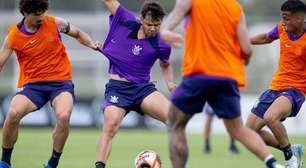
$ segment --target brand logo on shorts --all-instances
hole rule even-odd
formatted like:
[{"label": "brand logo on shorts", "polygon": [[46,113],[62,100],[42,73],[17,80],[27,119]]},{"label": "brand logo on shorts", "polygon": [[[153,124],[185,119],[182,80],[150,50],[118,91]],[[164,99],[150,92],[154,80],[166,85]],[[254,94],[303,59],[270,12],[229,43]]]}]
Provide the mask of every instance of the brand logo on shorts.
[{"label": "brand logo on shorts", "polygon": [[141,53],[139,52],[143,49],[138,45],[134,45],[134,49],[133,47],[132,51],[135,56],[137,56]]},{"label": "brand logo on shorts", "polygon": [[119,102],[119,97],[115,96],[110,96],[110,102],[116,104]]}]

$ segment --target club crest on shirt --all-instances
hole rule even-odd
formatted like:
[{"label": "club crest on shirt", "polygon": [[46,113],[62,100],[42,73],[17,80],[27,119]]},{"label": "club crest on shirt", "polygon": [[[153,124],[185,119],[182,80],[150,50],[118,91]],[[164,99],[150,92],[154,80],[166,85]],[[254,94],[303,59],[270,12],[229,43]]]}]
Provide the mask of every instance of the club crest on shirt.
[{"label": "club crest on shirt", "polygon": [[138,56],[140,53],[142,49],[140,46],[141,45],[134,45],[134,48],[132,49],[133,55]]},{"label": "club crest on shirt", "polygon": [[118,99],[120,98],[116,96],[110,96],[110,102],[116,104],[120,101]]}]

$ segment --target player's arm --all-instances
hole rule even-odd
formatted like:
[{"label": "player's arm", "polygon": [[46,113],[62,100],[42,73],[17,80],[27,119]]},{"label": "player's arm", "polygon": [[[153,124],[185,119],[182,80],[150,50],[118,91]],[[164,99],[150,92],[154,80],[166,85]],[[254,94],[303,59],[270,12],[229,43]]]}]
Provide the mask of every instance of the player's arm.
[{"label": "player's arm", "polygon": [[79,41],[83,45],[93,49],[101,48],[102,44],[99,42],[93,42],[93,41],[89,35],[81,30],[77,27],[71,24],[67,21],[64,19],[60,18],[56,18],[56,22],[58,29],[61,33],[64,33],[74,38]]},{"label": "player's arm", "polygon": [[244,56],[245,61],[245,65],[248,65],[252,54],[251,44],[249,38],[247,30],[245,14],[243,12],[241,15],[240,21],[237,27],[237,37],[242,51],[242,55]]},{"label": "player's arm", "polygon": [[265,34],[259,34],[254,36],[250,38],[251,43],[255,45],[264,44],[268,44],[274,41],[274,39],[271,39],[267,33],[263,33]]},{"label": "player's arm", "polygon": [[170,92],[171,92],[176,88],[176,84],[173,81],[173,70],[170,62],[166,63],[160,60],[159,62],[162,72],[164,78],[167,84],[167,86]]},{"label": "player's arm", "polygon": [[12,54],[13,51],[9,44],[7,36],[0,50],[0,72],[1,72],[5,64],[9,58]]},{"label": "player's arm", "polygon": [[173,31],[178,24],[182,21],[186,14],[190,11],[192,3],[192,0],[176,0],[176,3],[174,8],[167,18],[165,20],[162,25],[161,30],[162,30],[161,33],[162,38],[168,43],[175,47],[179,47],[182,46],[183,40],[182,36],[179,34]]},{"label": "player's arm", "polygon": [[117,10],[120,5],[119,1],[117,0],[101,0],[112,14],[115,14]]}]

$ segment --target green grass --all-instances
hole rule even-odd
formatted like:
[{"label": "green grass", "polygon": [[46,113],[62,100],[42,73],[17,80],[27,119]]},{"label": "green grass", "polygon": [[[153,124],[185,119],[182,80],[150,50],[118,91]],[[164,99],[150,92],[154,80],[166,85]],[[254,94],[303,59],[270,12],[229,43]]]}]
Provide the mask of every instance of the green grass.
[{"label": "green grass", "polygon": [[[170,168],[170,162],[168,158],[168,140],[166,132],[160,132],[144,130],[121,130],[115,138],[113,142],[113,150],[107,165],[108,168],[133,168],[134,157],[142,150],[151,149],[155,150],[160,154],[165,168]],[[208,155],[203,155],[202,150],[203,141],[201,134],[189,134],[188,136],[190,155],[188,163],[189,168],[264,168],[263,163],[247,151],[239,144],[241,154],[236,156],[230,155],[228,151],[228,137],[225,135],[214,135],[211,140],[212,146],[212,154]],[[20,130],[19,138],[14,150],[12,163],[15,168],[42,168],[42,166],[49,158],[52,148],[51,149],[52,142],[51,129],[26,129],[24,128]],[[100,131],[95,129],[72,129],[68,140],[66,144],[65,150],[60,163],[59,168],[93,168],[96,156],[96,150],[99,137]],[[292,143],[302,143],[306,146],[306,137],[291,137]],[[282,153],[276,150],[273,150],[273,154],[278,158],[276,159],[283,161]],[[305,155],[303,160],[306,160]]]}]

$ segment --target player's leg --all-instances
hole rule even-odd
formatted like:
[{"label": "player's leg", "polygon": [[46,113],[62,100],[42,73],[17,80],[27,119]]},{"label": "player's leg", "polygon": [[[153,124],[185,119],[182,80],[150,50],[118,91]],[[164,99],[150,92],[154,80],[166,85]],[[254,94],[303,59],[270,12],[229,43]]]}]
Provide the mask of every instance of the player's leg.
[{"label": "player's leg", "polygon": [[144,98],[140,106],[142,111],[144,112],[153,118],[154,118],[166,124],[168,116],[168,114],[170,106],[170,102],[164,95],[157,91],[155,91],[153,92]]},{"label": "player's leg", "polygon": [[294,157],[289,140],[286,129],[285,128],[281,121],[283,119],[284,119],[290,115],[292,111],[292,104],[289,99],[285,96],[280,96],[273,102],[264,115],[264,120],[266,124],[271,130],[273,134],[279,143],[279,145],[284,154],[285,160],[287,161],[288,167],[296,167],[298,166],[297,159]]},{"label": "player's leg", "polygon": [[254,131],[244,126],[241,117],[237,117],[233,119],[224,119],[224,122],[227,129],[231,136],[239,141],[250,151],[263,161],[265,162],[268,168],[275,168],[275,166],[280,166],[276,164],[276,160],[274,158],[268,150],[267,146],[265,144],[258,134]]},{"label": "player's leg", "polygon": [[257,132],[261,137],[267,145],[280,149],[279,143],[277,139],[274,136],[274,135],[267,131],[261,129],[265,126],[265,124],[264,120],[257,116],[253,113],[251,112],[248,117],[247,121],[246,126]]},{"label": "player's leg", "polygon": [[204,131],[203,136],[204,134],[204,153],[209,153],[211,152],[210,139],[211,131],[211,127],[214,115],[213,113],[205,113],[207,114],[206,117],[207,115],[205,122]]},{"label": "player's leg", "polygon": [[173,167],[178,168],[185,168],[186,162],[187,164],[188,154],[188,148],[185,131],[185,128],[187,124],[191,117],[191,116],[187,115],[173,105],[171,105],[169,113],[169,122],[168,126],[169,142],[169,147],[170,157]]},{"label": "player's leg", "polygon": [[107,106],[104,110],[104,119],[102,132],[98,147],[97,156],[96,168],[104,168],[107,160],[108,159],[111,152],[112,144],[112,140],[116,134],[119,128],[120,124],[124,117],[126,113],[126,110],[122,108],[111,105]]},{"label": "player's leg", "polygon": [[235,82],[225,81],[222,83],[219,82],[221,87],[224,88],[220,91],[218,90],[213,94],[212,94],[208,102],[214,110],[215,114],[219,117],[224,119],[224,123],[227,130],[232,138],[236,139],[240,142],[250,151],[263,161],[264,161],[268,168],[275,168],[276,165],[278,165],[275,159],[271,154],[267,147],[259,135],[254,131],[244,126],[242,120],[241,116],[240,97],[238,86]]},{"label": "player's leg", "polygon": [[10,107],[8,112],[3,126],[2,135],[2,155],[0,167],[2,168],[11,164],[11,156],[13,148],[17,140],[20,121],[25,115],[37,109],[37,107],[30,99],[23,95],[17,94],[18,95],[14,96],[11,102]]},{"label": "player's leg", "polygon": [[64,148],[64,146],[69,134],[69,130],[70,126],[69,123],[72,110],[73,106],[73,93],[67,91],[63,91],[53,98],[51,103],[55,113],[56,119],[56,125],[53,131],[53,149],[52,154],[46,166],[48,168],[56,168]]}]

